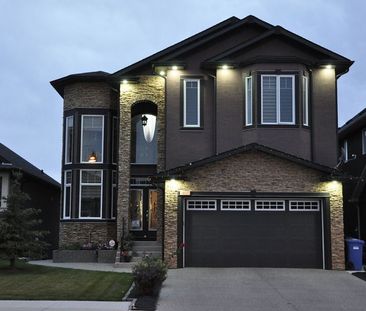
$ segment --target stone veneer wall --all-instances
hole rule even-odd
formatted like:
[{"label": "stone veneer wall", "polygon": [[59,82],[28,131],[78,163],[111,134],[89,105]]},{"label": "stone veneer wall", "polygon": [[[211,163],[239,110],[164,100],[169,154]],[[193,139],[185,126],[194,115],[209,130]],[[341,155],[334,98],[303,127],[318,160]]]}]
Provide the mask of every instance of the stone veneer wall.
[{"label": "stone veneer wall", "polygon": [[[117,229],[118,239],[120,239],[123,229],[127,234],[128,230],[129,186],[130,188],[130,157],[131,119],[131,108],[134,103],[145,100],[150,101],[156,104],[158,108],[157,124],[158,126],[156,133],[158,140],[158,159],[157,168],[159,172],[165,168],[165,79],[159,76],[140,76],[138,83],[121,84],[120,89],[120,131],[119,158],[118,189],[117,216]],[[161,214],[163,201],[159,199],[158,206],[158,231],[157,233],[158,239],[161,239],[162,225],[162,219]],[[158,198],[163,197],[160,194]]]},{"label": "stone veneer wall", "polygon": [[112,239],[116,240],[116,222],[102,222],[61,222],[59,232],[60,242],[59,247],[62,248],[62,247],[70,244],[77,243],[82,244],[90,242],[95,243],[105,243]]},{"label": "stone veneer wall", "polygon": [[259,192],[326,192],[330,194],[331,240],[332,269],[344,269],[344,256],[343,213],[342,185],[338,182],[321,182],[322,174],[317,171],[283,159],[257,151],[253,151],[234,156],[185,172],[186,180],[182,181],[165,181],[165,234],[164,257],[172,269],[177,267],[176,251],[177,247],[177,222],[178,190],[229,192],[248,192],[252,190]]}]

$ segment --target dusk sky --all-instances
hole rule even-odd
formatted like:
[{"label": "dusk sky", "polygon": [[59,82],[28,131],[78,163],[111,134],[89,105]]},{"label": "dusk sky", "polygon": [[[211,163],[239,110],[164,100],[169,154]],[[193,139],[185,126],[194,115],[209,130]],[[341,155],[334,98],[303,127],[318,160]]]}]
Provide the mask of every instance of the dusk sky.
[{"label": "dusk sky", "polygon": [[264,1],[254,0],[210,1],[206,0],[164,1],[143,0],[135,1],[109,0],[52,0],[36,1],[0,0],[0,142],[4,144],[59,181],[61,168],[62,106],[62,99],[49,83],[49,81],[74,73],[102,70],[109,72],[114,72],[145,57],[186,38],[232,16],[242,18],[248,15],[254,15],[274,25],[279,25],[316,43],[355,61],[349,72],[338,80],[339,126],[366,107],[366,34],[365,30],[366,8],[366,1],[360,0]]}]

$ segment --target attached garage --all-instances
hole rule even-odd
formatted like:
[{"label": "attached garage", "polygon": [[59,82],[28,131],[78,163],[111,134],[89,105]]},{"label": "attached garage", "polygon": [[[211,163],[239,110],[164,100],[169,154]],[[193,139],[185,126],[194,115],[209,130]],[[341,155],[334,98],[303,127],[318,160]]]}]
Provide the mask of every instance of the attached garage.
[{"label": "attached garage", "polygon": [[325,268],[324,243],[324,213],[325,199],[320,197],[289,197],[285,195],[281,197],[255,196],[216,196],[212,194],[207,196],[192,196],[185,198],[181,201],[184,207],[183,224],[183,240],[185,244],[183,259],[183,266],[188,267],[275,267],[298,268]]}]

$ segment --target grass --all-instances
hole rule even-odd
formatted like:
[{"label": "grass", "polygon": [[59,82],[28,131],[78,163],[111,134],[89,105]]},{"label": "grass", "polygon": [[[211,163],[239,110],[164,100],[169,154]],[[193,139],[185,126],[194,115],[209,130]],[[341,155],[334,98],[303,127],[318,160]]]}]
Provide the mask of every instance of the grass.
[{"label": "grass", "polygon": [[132,284],[132,275],[128,273],[102,272],[39,266],[29,264],[21,262],[17,262],[15,270],[10,269],[7,261],[0,261],[0,300],[79,300],[102,301],[121,301],[124,295]]}]

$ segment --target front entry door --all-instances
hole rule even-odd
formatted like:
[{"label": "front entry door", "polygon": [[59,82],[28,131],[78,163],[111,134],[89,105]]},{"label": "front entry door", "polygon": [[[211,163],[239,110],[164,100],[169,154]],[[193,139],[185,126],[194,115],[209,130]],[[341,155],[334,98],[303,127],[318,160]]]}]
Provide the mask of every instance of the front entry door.
[{"label": "front entry door", "polygon": [[129,223],[130,231],[133,235],[136,240],[156,240],[157,220],[157,207],[158,193],[156,189],[148,188],[134,188],[130,190]]}]

